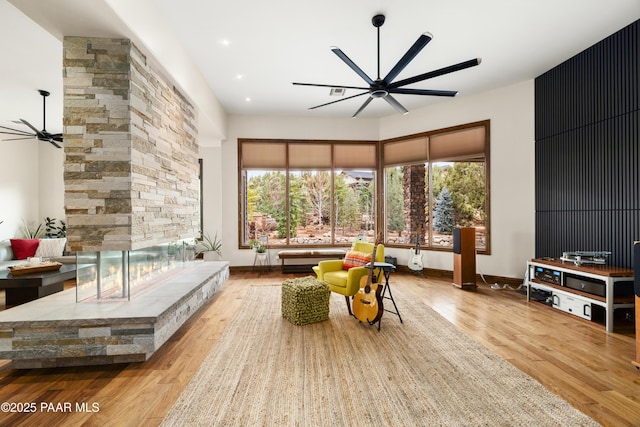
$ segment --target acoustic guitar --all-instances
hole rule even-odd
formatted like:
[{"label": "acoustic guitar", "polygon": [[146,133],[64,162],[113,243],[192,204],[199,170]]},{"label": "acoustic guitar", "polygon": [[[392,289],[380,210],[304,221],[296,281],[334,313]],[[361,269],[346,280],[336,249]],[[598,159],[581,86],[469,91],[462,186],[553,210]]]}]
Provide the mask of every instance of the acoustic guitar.
[{"label": "acoustic guitar", "polygon": [[362,278],[360,284],[360,289],[353,298],[352,307],[352,311],[355,317],[362,322],[366,322],[372,325],[379,321],[384,311],[382,299],[382,289],[383,285],[374,282],[374,265],[378,243],[379,245],[382,240],[382,233],[380,233],[374,245],[368,275]]},{"label": "acoustic guitar", "polygon": [[419,225],[416,232],[416,243],[415,248],[410,250],[411,254],[408,266],[409,269],[415,271],[422,271],[424,267],[423,264],[423,260],[421,251],[420,246],[420,241],[422,233],[422,225]]}]

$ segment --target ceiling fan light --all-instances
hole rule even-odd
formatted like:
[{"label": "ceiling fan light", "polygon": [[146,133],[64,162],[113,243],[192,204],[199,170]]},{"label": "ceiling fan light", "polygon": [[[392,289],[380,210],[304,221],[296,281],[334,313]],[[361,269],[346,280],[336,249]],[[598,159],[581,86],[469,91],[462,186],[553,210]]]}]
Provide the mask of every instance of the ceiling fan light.
[{"label": "ceiling fan light", "polygon": [[370,96],[373,98],[382,98],[387,96],[388,95],[388,91],[383,89],[376,89],[370,93]]}]

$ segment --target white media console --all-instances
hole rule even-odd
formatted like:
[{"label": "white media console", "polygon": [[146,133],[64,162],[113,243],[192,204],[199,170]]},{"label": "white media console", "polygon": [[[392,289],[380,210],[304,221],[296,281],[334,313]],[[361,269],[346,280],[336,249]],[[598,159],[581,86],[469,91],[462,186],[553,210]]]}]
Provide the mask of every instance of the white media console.
[{"label": "white media console", "polygon": [[555,308],[588,320],[593,320],[593,306],[603,307],[605,313],[604,317],[606,332],[613,332],[614,318],[614,310],[621,308],[634,309],[634,295],[633,288],[634,274],[633,270],[603,265],[577,265],[573,263],[554,259],[533,259],[527,263],[527,274],[525,278],[525,284],[527,288],[527,301],[531,300],[533,294],[540,300]]}]

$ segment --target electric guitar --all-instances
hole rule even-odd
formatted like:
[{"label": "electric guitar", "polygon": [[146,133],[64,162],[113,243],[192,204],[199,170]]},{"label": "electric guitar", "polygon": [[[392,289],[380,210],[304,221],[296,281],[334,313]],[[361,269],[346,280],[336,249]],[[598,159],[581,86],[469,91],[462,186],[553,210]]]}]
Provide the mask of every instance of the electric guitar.
[{"label": "electric guitar", "polygon": [[420,245],[420,241],[422,233],[422,225],[419,225],[416,232],[416,243],[415,248],[410,250],[411,252],[411,256],[408,264],[408,268],[414,271],[422,271],[424,266],[423,265],[423,256],[421,252]]},{"label": "electric guitar", "polygon": [[368,276],[362,277],[360,283],[360,289],[353,298],[352,307],[352,311],[355,317],[362,322],[366,322],[372,325],[380,319],[384,311],[382,299],[382,289],[383,285],[374,282],[374,277],[373,273],[377,247],[382,242],[382,233],[380,233],[374,245],[369,270]]}]

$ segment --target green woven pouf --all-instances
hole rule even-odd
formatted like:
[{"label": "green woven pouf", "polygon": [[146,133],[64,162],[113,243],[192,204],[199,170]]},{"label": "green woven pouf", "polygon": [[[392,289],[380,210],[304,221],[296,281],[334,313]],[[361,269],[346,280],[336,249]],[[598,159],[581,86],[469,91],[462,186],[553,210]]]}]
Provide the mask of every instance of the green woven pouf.
[{"label": "green woven pouf", "polygon": [[326,282],[317,280],[315,277],[309,276],[303,278],[287,279],[282,284],[282,314],[285,319],[296,325],[303,325],[328,320],[330,291]]}]

